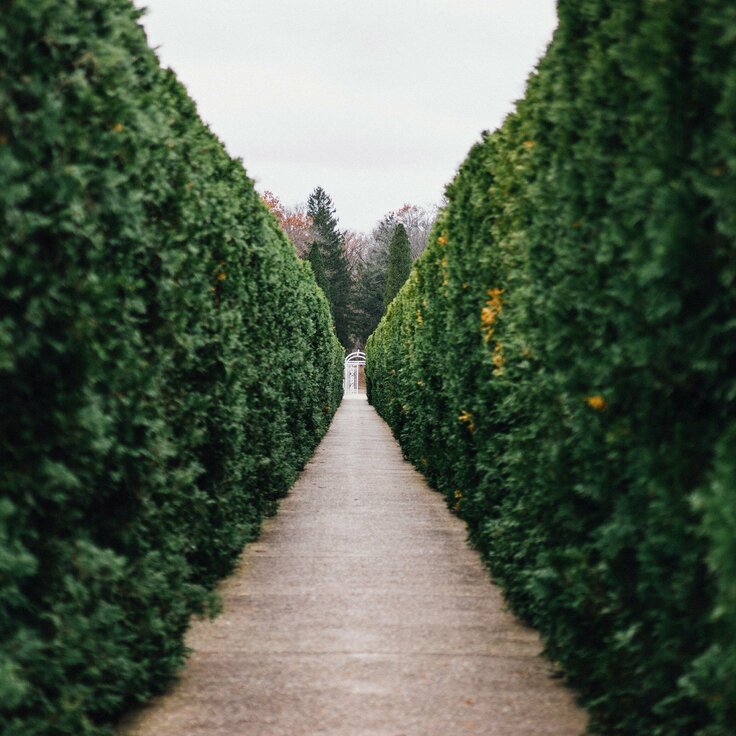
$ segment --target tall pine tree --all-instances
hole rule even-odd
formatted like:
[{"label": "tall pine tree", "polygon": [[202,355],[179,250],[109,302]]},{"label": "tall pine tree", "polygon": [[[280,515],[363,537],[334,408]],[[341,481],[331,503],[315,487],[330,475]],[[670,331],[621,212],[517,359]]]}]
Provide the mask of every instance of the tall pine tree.
[{"label": "tall pine tree", "polygon": [[384,295],[384,305],[387,306],[394,298],[409,276],[412,262],[410,242],[404,225],[398,224],[395,229],[389,245],[386,284]]},{"label": "tall pine tree", "polygon": [[348,263],[343,246],[344,236],[338,228],[338,220],[335,215],[335,207],[330,197],[321,187],[317,187],[310,195],[307,204],[307,211],[312,223],[312,241],[310,245],[308,258],[312,264],[318,282],[325,292],[329,302],[335,325],[337,337],[345,348],[350,348],[351,333],[350,314],[352,283]]},{"label": "tall pine tree", "polygon": [[310,262],[317,283],[327,296],[329,302],[329,296],[330,288],[326,276],[324,261],[321,249],[316,242],[311,242],[305,258]]}]

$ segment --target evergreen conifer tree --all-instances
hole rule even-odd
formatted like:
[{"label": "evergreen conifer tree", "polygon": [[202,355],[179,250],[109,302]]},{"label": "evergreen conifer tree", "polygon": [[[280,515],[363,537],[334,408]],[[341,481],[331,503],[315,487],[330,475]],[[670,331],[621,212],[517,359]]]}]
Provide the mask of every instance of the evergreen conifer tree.
[{"label": "evergreen conifer tree", "polygon": [[310,195],[307,204],[307,212],[312,222],[312,241],[310,245],[308,258],[312,264],[317,280],[327,296],[334,321],[337,336],[344,347],[350,348],[350,314],[352,283],[348,264],[343,245],[344,235],[338,228],[338,221],[335,215],[335,207],[330,197],[321,187],[317,187]]},{"label": "evergreen conifer tree", "polygon": [[321,249],[317,242],[312,242],[307,253],[307,259],[310,263],[317,283],[330,301],[330,286],[326,277],[324,261]]},{"label": "evergreen conifer tree", "polygon": [[354,293],[353,332],[358,346],[364,346],[368,337],[375,329],[384,313],[384,299],[386,275],[385,261],[379,264],[376,258],[359,264],[356,275]]},{"label": "evergreen conifer tree", "polygon": [[389,245],[388,260],[384,298],[385,307],[391,302],[405,282],[409,275],[412,263],[410,242],[405,227],[400,223],[395,229]]}]

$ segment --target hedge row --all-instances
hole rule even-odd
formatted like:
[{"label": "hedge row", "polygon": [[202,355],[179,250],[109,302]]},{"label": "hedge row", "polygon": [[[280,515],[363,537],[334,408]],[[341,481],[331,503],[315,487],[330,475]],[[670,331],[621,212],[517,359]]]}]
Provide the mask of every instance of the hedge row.
[{"label": "hedge row", "polygon": [[516,110],[500,129],[474,146],[447,191],[448,201],[425,253],[367,345],[369,398],[393,429],[408,456],[467,521],[472,535],[516,611],[541,631],[550,656],[559,662],[591,711],[594,729],[624,736],[725,736],[736,732],[736,9],[731,1],[560,0],[558,30]]},{"label": "hedge row", "polygon": [[233,160],[199,118],[194,105],[171,72],[161,69],[129,0],[15,0],[4,5],[0,21],[0,429],[2,493],[0,500],[0,730],[5,736],[100,735],[121,709],[159,689],[183,661],[183,637],[191,613],[207,612],[215,603],[210,591],[294,479],[328,424],[340,398],[342,350],[337,342],[324,296],[260,200],[239,161]]}]

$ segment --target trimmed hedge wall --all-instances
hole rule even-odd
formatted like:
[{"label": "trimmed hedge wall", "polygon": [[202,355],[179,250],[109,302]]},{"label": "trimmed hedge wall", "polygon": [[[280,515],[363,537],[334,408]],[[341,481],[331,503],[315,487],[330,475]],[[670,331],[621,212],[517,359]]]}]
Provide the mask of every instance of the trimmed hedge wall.
[{"label": "trimmed hedge wall", "polygon": [[334,335],[326,299],[259,198],[239,161],[233,160],[199,118],[194,105],[171,72],[161,69],[129,0],[15,0],[4,5],[0,21],[0,389],[2,496],[0,500],[0,731],[6,736],[99,735],[123,708],[160,688],[184,660],[183,636],[191,614],[210,611],[215,602],[208,590],[228,570],[264,515],[272,512],[326,429],[340,399],[342,350]]},{"label": "trimmed hedge wall", "polygon": [[592,729],[628,736],[725,736],[736,732],[736,120],[736,9],[731,1],[559,1],[559,28],[516,110],[500,129],[473,147],[447,192],[448,200],[427,249],[367,345],[368,397],[393,429],[408,456],[468,522],[470,532],[516,611],[541,631],[550,657],[559,661],[593,715]]}]

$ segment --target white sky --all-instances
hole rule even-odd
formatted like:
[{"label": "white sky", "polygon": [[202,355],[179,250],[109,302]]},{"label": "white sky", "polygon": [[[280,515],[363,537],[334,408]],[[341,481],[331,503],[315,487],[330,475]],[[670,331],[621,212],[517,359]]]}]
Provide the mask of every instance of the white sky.
[{"label": "white sky", "polygon": [[367,231],[386,213],[408,203],[424,205],[439,203],[446,185],[483,129],[495,129],[523,94],[525,81],[550,40],[556,23],[554,0],[221,0],[135,0],[149,9],[143,20],[152,46],[157,47],[162,63],[173,68],[198,105],[199,112],[234,155],[242,158],[259,191],[271,190],[289,206],[305,201],[316,185],[322,186],[334,200],[341,227]]}]

